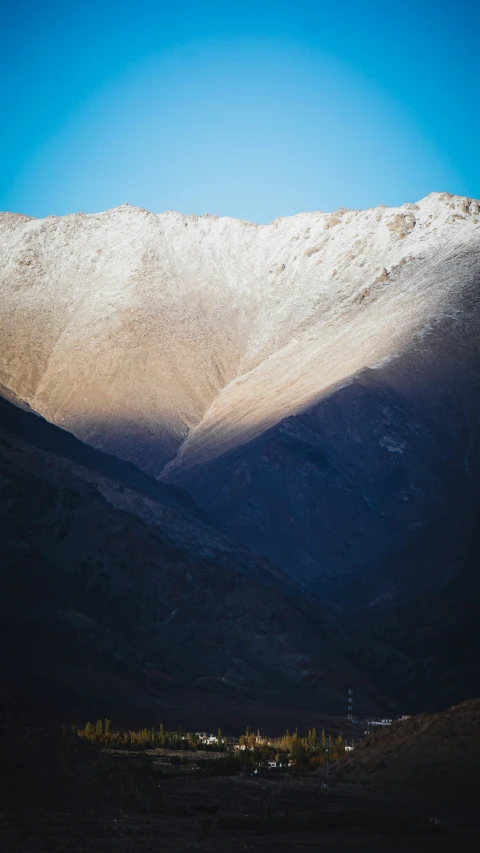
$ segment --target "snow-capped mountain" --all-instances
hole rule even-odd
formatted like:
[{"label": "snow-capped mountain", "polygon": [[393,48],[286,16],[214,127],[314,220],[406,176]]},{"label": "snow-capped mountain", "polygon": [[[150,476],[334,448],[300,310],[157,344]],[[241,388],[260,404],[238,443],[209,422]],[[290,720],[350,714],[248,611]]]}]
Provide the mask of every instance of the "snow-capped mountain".
[{"label": "snow-capped mountain", "polygon": [[89,443],[128,458],[155,475],[178,475],[255,437],[288,416],[307,409],[358,370],[383,363],[414,345],[419,348],[445,317],[454,317],[471,298],[479,268],[480,210],[478,201],[432,193],[417,204],[406,204],[399,208],[300,214],[261,226],[228,218],[185,216],[172,212],[156,215],[127,205],[96,215],[77,214],[40,220],[4,213],[0,219],[1,295],[0,330],[0,382],[37,411]]},{"label": "snow-capped mountain", "polygon": [[[480,455],[480,204],[476,200],[434,193],[415,204],[368,210],[301,214],[262,226],[227,218],[186,216],[171,212],[158,215],[126,205],[104,213],[38,220],[14,214],[0,214],[0,380],[5,397],[22,402],[93,447],[130,461],[158,479],[185,488],[217,527],[247,549],[254,561],[266,557],[271,570],[317,613],[337,613],[339,635],[348,625],[348,653],[354,657],[358,637],[359,664],[388,695],[419,707],[443,706],[479,692],[480,684],[471,665],[478,652],[472,603],[477,600]],[[264,623],[261,647],[275,657],[275,628]],[[240,619],[233,603],[225,618]]]}]

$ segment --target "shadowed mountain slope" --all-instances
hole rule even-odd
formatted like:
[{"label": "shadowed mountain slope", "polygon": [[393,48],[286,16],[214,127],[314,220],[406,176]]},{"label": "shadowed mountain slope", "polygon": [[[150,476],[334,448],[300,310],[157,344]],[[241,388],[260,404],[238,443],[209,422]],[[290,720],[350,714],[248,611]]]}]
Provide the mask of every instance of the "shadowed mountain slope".
[{"label": "shadowed mountain slope", "polygon": [[[417,566],[425,566],[416,583],[429,591],[439,590],[463,559],[466,544],[478,516],[479,489],[480,359],[477,311],[470,323],[463,321],[459,329],[449,329],[444,343],[451,347],[452,363],[445,366],[432,360],[435,344],[422,360],[416,350],[383,367],[362,371],[306,412],[287,419],[244,446],[219,457],[214,463],[199,465],[174,477],[215,519],[219,525],[266,556],[307,589],[327,597],[341,597],[344,607],[400,595],[392,565],[409,552],[409,560],[415,552]],[[432,565],[436,536],[441,542],[452,531],[452,543]],[[458,519],[463,518],[463,535],[457,537]]]},{"label": "shadowed mountain slope", "polygon": [[37,448],[63,457],[78,465],[97,472],[166,505],[170,505],[200,517],[205,517],[186,492],[171,486],[166,486],[154,478],[149,476],[132,464],[112,455],[97,450],[82,442],[66,430],[58,428],[32,411],[28,405],[10,395],[6,389],[2,389],[5,396],[0,396],[0,425],[21,439]]},{"label": "shadowed mountain slope", "polygon": [[[93,457],[91,450],[53,426],[3,400],[0,433],[0,520],[2,589],[1,622],[2,641],[9,650],[2,667],[3,702],[11,701],[30,720],[50,714],[58,718],[105,713],[117,720],[202,724],[242,725],[250,713],[267,720],[281,708],[288,719],[306,708],[341,710],[346,680],[364,684],[368,681],[355,660],[355,643],[339,627],[326,607],[310,604],[276,568],[251,556],[233,542],[178,505],[178,493],[160,485],[157,495],[138,490],[103,471],[114,463],[94,452],[95,469],[84,464]],[[60,455],[44,449],[51,439],[68,454]],[[365,689],[365,700],[376,703],[377,691],[372,687]],[[127,471],[130,481],[144,478],[129,465]]]}]

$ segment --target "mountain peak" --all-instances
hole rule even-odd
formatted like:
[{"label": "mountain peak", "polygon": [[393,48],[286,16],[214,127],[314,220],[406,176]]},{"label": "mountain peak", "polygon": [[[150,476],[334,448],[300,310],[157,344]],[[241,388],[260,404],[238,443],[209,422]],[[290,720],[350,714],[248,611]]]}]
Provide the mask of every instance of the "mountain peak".
[{"label": "mountain peak", "polygon": [[172,211],[157,215],[126,204],[101,214],[77,214],[40,220],[3,214],[0,219],[3,354],[0,359],[0,382],[42,414],[100,448],[119,454],[158,475],[165,465],[190,466],[252,439],[286,416],[302,411],[357,371],[395,357],[448,313],[461,309],[462,293],[471,286],[472,256],[476,257],[480,216],[478,201],[434,192],[415,204],[358,211],[341,208],[332,213],[302,213],[258,227],[229,217],[188,216]]}]

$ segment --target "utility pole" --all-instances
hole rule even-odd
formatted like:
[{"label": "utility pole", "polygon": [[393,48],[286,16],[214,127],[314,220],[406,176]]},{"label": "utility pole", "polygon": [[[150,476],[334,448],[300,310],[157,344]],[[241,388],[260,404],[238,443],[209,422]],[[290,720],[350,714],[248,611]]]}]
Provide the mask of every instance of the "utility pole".
[{"label": "utility pole", "polygon": [[326,791],[328,794],[329,788],[329,749],[328,746],[325,750],[326,766]]}]

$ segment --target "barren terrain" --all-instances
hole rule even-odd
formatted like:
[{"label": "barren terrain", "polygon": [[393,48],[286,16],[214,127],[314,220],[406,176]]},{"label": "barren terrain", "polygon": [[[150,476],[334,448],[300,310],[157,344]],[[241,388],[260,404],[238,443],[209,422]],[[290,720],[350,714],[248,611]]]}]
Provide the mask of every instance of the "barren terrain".
[{"label": "barren terrain", "polygon": [[314,404],[329,390],[359,370],[392,358],[417,342],[420,349],[442,321],[465,310],[479,266],[480,209],[478,201],[434,193],[417,203],[395,208],[300,214],[261,226],[226,218],[186,216],[172,212],[158,215],[126,205],[104,213],[38,220],[10,214],[0,216],[1,295],[0,382],[40,413],[95,446],[128,458],[152,473],[176,475],[250,440],[281,420]]}]

